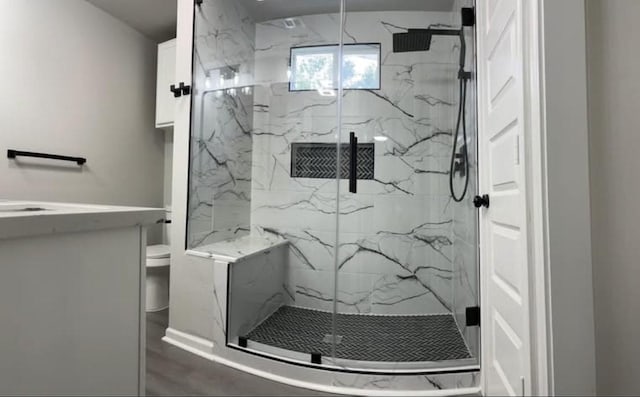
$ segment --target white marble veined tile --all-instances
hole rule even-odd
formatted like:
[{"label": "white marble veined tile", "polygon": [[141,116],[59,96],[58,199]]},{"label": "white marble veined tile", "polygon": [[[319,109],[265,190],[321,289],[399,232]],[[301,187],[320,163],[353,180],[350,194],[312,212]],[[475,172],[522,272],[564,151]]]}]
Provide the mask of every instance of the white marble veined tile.
[{"label": "white marble veined tile", "polygon": [[207,2],[196,8],[195,16],[196,20],[195,26],[198,27],[194,38],[199,58],[205,69],[212,69],[230,65],[238,64],[251,69],[254,63],[245,61],[254,58],[255,50],[255,24],[248,15],[241,2],[230,0],[223,1]]},{"label": "white marble veined tile", "polygon": [[350,387],[369,390],[443,390],[470,387],[478,387],[480,382],[479,372],[470,372],[472,373],[443,374],[415,376],[394,376],[372,375],[362,375],[354,376],[350,374],[346,374],[336,373],[334,377],[333,386]]},{"label": "white marble veined tile", "polygon": [[248,257],[268,252],[273,248],[286,245],[287,241],[275,234],[263,229],[254,229],[251,234],[237,238],[230,239],[213,243],[195,248],[191,251],[198,254],[195,256],[209,257],[229,262],[233,262],[246,259]]},{"label": "white marble veined tile", "polygon": [[[330,311],[333,310],[335,272],[304,269],[290,269],[289,287],[295,297],[294,306]],[[370,275],[345,273],[340,272],[338,279],[338,292],[337,297],[338,311],[342,313],[369,313],[371,309],[371,295],[374,276]]]},{"label": "white marble veined tile", "polygon": [[195,117],[196,121],[200,120],[200,134],[192,138],[191,148],[189,216],[190,221],[188,242],[191,247],[232,238],[236,238],[248,234],[250,223],[252,143],[251,131],[252,129],[253,99],[251,95],[238,95],[222,94],[207,96],[203,102],[201,118]]},{"label": "white marble veined tile", "polygon": [[396,194],[405,193],[409,199],[413,196],[448,196],[449,159],[445,157],[413,156],[381,156],[376,159],[375,179],[385,184],[388,192]]},{"label": "white marble veined tile", "polygon": [[285,228],[281,229],[270,226],[261,227],[255,226],[256,230],[263,230],[267,232],[278,236],[288,242],[288,250],[287,265],[290,270],[295,268],[312,270],[333,271],[335,264],[335,242],[336,232],[317,231],[306,229]]},{"label": "white marble veined tile", "polygon": [[[212,334],[206,338],[211,339],[215,345],[222,346],[226,345],[227,318],[227,299],[228,295],[227,286],[227,279],[228,263],[215,260],[212,267],[213,271],[213,275],[212,279],[203,279],[202,281],[210,283],[213,282],[212,300],[213,302],[213,327]],[[209,259],[190,257],[191,261],[205,261],[211,269],[211,262]]]},{"label": "white marble veined tile", "polygon": [[445,313],[451,313],[451,296],[450,279],[440,279],[451,274],[441,274],[435,273],[427,277],[410,277],[406,278],[399,275],[381,275],[374,284],[371,299],[372,314],[400,314],[413,315]]},{"label": "white marble veined tile", "polygon": [[379,195],[374,197],[373,209],[374,207],[373,217],[370,221],[372,230],[376,232],[398,232],[402,233],[422,225],[428,225],[434,227],[439,227],[437,226],[451,223],[452,215],[448,196],[414,196],[408,197],[405,195]]},{"label": "white marble veined tile", "polygon": [[281,245],[271,249],[263,255],[258,255],[240,260],[230,265],[229,292],[231,299],[229,309],[229,340],[235,342],[237,337],[245,335],[277,310],[280,306],[290,303],[290,298],[285,289],[286,261],[286,245]]},{"label": "white marble veined tile", "polygon": [[420,275],[424,271],[433,271],[450,279],[451,268],[452,243],[446,233],[435,231],[418,230],[405,233],[379,233],[365,236],[353,233],[340,233],[339,268],[343,271],[354,273],[394,274],[404,277],[411,277]]},{"label": "white marble veined tile", "polygon": [[[267,191],[254,190],[252,202],[252,224],[257,225],[272,225],[279,228],[300,228],[304,226],[314,230],[325,231],[335,230],[335,218],[337,213],[336,198],[335,192],[331,193]],[[346,232],[354,230],[358,232],[358,227],[369,220],[373,212],[373,202],[374,196],[342,194],[341,197],[339,214],[343,223],[341,230]]]}]

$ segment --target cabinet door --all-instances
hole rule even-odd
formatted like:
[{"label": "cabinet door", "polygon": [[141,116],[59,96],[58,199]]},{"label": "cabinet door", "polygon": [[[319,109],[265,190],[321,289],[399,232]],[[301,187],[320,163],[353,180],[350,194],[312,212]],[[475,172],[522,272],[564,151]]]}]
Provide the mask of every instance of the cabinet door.
[{"label": "cabinet door", "polygon": [[91,230],[80,233],[61,233],[0,240],[0,317],[2,321],[2,337],[0,341],[0,395],[119,396],[144,395],[145,325],[144,300],[145,266],[144,262],[145,232],[141,227],[122,227],[105,230]]},{"label": "cabinet door", "polygon": [[173,94],[170,90],[170,85],[175,84],[176,64],[176,42],[175,39],[158,45],[158,55],[156,103],[156,128],[172,126],[174,122],[175,104],[175,98]]}]

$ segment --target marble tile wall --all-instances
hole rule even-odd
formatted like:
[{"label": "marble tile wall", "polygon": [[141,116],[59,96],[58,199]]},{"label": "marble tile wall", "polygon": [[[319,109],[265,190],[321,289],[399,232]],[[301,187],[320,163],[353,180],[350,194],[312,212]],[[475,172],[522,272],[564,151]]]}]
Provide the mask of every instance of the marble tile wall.
[{"label": "marble tile wall", "polygon": [[195,8],[194,83],[192,114],[188,224],[188,247],[195,247],[249,234],[250,226],[252,147],[254,97],[252,89],[255,47],[255,25],[240,2],[232,0],[210,0]]},{"label": "marble tile wall", "polygon": [[[338,43],[339,24],[338,15],[315,15],[299,17],[299,28],[285,29],[281,21],[270,21],[256,25],[255,77],[251,207],[251,226],[281,235],[290,241],[288,287],[298,306],[332,310],[335,242],[339,239],[338,269],[338,299],[340,312],[388,314],[421,314],[453,312],[453,211],[448,190],[448,172],[457,97],[451,89],[458,68],[451,55],[457,51],[456,42],[450,38],[435,37],[430,52],[396,54],[392,52],[392,34],[409,27],[446,26],[451,20],[451,13],[403,12],[354,12],[347,15],[345,43],[378,42],[382,44],[381,90],[351,90],[344,92],[341,142],[347,142],[349,130],[356,132],[360,142],[374,142],[376,147],[375,179],[358,182],[358,194],[348,194],[347,181],[339,182],[339,212],[336,208],[338,186],[335,180],[290,178],[290,143],[295,142],[336,142],[338,102],[336,97],[321,96],[316,92],[289,92],[287,72],[290,47]],[[340,234],[336,236],[336,217],[339,221]],[[388,138],[384,142],[373,140],[375,136]]]}]

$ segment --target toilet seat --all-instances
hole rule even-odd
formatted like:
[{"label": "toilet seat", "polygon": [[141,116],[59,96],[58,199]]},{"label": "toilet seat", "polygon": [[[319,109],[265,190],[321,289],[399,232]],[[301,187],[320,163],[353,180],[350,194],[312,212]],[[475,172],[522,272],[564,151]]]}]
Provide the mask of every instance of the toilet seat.
[{"label": "toilet seat", "polygon": [[157,259],[162,258],[166,258],[170,256],[170,248],[168,245],[158,244],[160,245],[155,245],[147,246],[146,251],[146,257],[148,258]]},{"label": "toilet seat", "polygon": [[146,248],[146,267],[161,267],[170,265],[170,247],[167,245],[161,245],[151,245]]}]

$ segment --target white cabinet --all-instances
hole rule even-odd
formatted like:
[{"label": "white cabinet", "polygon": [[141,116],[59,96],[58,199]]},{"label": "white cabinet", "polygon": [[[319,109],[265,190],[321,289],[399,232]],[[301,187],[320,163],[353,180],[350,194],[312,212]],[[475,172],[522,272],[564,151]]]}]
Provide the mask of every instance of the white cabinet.
[{"label": "white cabinet", "polygon": [[176,40],[174,39],[158,45],[157,70],[156,108],[156,128],[172,127],[174,123],[175,105],[176,98],[170,90],[170,86],[176,84]]},{"label": "white cabinet", "polygon": [[4,202],[0,199],[0,316],[2,327],[0,342],[0,395],[145,395],[145,312],[145,273],[146,225],[152,225],[164,217],[164,210],[153,209],[36,202]]}]

